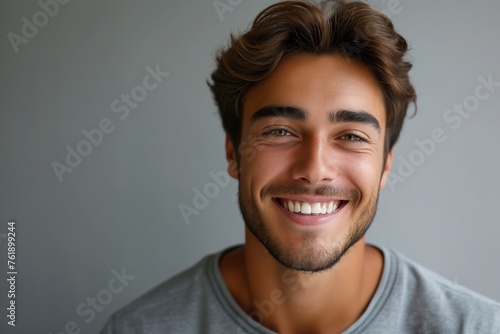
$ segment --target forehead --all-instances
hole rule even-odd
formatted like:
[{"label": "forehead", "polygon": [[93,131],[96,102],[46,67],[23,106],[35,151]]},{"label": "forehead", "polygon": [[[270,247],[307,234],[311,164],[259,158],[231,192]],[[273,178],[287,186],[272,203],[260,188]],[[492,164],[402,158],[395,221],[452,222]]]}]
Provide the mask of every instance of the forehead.
[{"label": "forehead", "polygon": [[330,112],[341,109],[352,110],[363,110],[377,118],[381,126],[385,128],[386,115],[383,94],[374,75],[364,64],[339,54],[317,55],[302,53],[297,53],[289,56],[282,61],[271,75],[251,88],[245,98],[243,105],[243,119],[244,123],[258,110],[264,107],[276,105],[297,107],[303,109],[313,118],[327,117]]}]

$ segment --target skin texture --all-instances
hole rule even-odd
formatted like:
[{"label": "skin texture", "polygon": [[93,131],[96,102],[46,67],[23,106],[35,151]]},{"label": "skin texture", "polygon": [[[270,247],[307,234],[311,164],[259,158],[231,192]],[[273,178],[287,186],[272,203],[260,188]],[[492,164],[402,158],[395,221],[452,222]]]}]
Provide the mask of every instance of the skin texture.
[{"label": "skin texture", "polygon": [[[300,53],[286,57],[268,78],[252,87],[243,103],[241,140],[247,149],[238,155],[230,140],[226,139],[226,154],[229,174],[239,180],[239,203],[246,226],[245,246],[224,255],[220,264],[222,274],[232,295],[245,312],[268,328],[281,333],[324,333],[340,332],[350,326],[364,311],[377,287],[383,265],[382,256],[378,250],[365,244],[364,235],[375,214],[379,189],[384,188],[392,161],[392,150],[384,160],[384,142],[386,118],[383,95],[372,73],[362,64],[339,54],[319,55]],[[290,212],[281,206],[285,200],[316,202],[336,201],[340,208],[331,214],[307,216]]]}]

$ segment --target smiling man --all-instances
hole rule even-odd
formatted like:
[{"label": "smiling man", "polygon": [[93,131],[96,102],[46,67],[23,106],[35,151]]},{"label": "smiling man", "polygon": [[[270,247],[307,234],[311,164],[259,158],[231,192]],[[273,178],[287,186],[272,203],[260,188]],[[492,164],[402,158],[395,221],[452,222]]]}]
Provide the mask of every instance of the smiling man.
[{"label": "smiling man", "polygon": [[363,3],[286,1],[272,5],[259,14],[248,33],[232,38],[231,45],[219,53],[210,85],[219,109],[226,135],[226,153],[229,174],[239,181],[239,204],[246,226],[245,243],[206,257],[195,266],[171,279],[115,314],[102,333],[500,333],[500,304],[450,282],[387,248],[366,244],[364,236],[375,215],[379,191],[385,186],[393,157],[392,149],[398,138],[409,105],[417,99],[408,76],[411,65],[404,59],[408,44],[394,29],[389,19]]}]

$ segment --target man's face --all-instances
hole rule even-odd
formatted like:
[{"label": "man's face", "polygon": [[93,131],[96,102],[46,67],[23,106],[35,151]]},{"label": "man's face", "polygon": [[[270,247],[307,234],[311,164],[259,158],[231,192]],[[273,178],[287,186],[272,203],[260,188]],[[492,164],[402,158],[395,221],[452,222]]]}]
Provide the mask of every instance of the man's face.
[{"label": "man's face", "polygon": [[276,260],[285,266],[296,270],[316,272],[330,268],[337,262],[347,249],[363,237],[375,214],[379,189],[384,187],[392,159],[392,151],[384,164],[384,140],[386,119],[383,95],[373,75],[364,65],[340,55],[315,55],[302,53],[287,57],[266,80],[259,83],[250,90],[243,103],[240,157],[237,163],[235,149],[228,139],[226,146],[230,174],[239,180],[239,203],[246,226],[253,233],[246,242],[261,242]]}]

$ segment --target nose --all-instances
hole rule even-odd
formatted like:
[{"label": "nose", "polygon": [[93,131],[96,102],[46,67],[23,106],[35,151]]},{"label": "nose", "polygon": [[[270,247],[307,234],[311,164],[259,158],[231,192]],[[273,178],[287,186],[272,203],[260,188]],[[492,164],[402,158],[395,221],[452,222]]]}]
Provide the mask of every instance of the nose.
[{"label": "nose", "polygon": [[334,164],[331,147],[328,138],[324,138],[318,134],[304,140],[292,169],[292,177],[297,180],[311,184],[317,184],[323,182],[329,182],[336,178],[337,174]]}]

